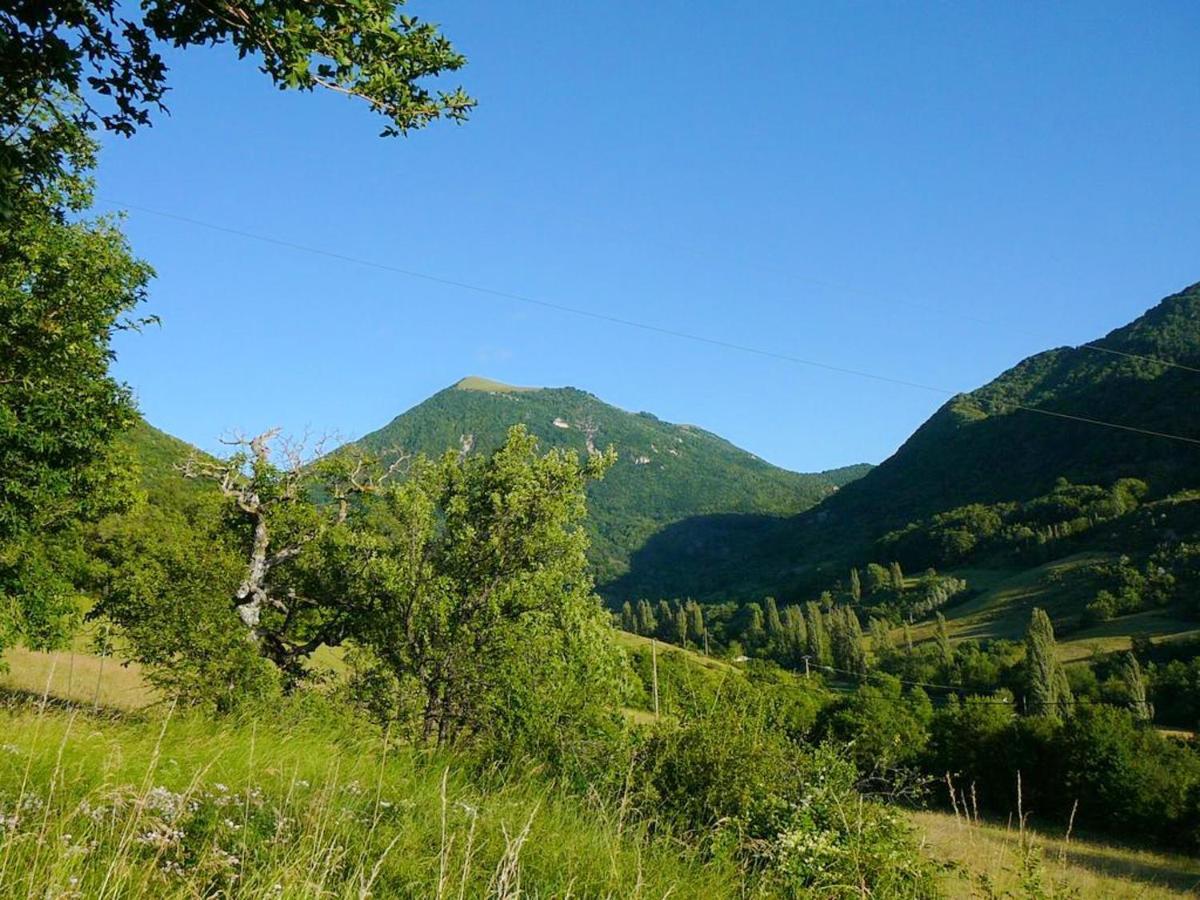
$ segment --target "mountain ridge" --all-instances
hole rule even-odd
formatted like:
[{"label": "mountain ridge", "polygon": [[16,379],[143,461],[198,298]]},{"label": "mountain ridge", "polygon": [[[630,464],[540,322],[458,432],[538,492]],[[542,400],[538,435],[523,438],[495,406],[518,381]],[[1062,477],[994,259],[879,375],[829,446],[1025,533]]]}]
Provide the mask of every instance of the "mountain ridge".
[{"label": "mountain ridge", "polygon": [[589,528],[593,544],[592,559],[597,579],[602,586],[624,573],[629,556],[659,529],[691,516],[717,514],[794,515],[868,471],[869,466],[860,464],[814,473],[797,473],[771,464],[714,433],[694,425],[669,423],[648,412],[629,412],[605,402],[592,393],[573,387],[519,388],[479,376],[469,376],[440,391],[350,444],[387,457],[401,450],[435,455],[451,450],[486,454],[500,446],[510,425],[524,424],[544,449],[559,447],[585,454],[615,446],[619,460],[603,481],[590,488]]},{"label": "mountain ridge", "polygon": [[888,532],[940,512],[975,503],[1030,500],[1051,490],[1060,477],[1077,484],[1109,485],[1124,477],[1146,480],[1154,497],[1200,484],[1200,446],[1023,410],[1015,405],[1161,432],[1200,438],[1200,364],[1200,282],[1168,296],[1130,322],[1112,330],[1092,346],[1061,347],[1028,356],[975,390],[952,397],[911,434],[891,457],[812,508],[786,520],[754,522],[728,518],[676,523],[646,543],[616,588],[625,596],[640,596],[658,583],[656,571],[672,559],[693,575],[683,583],[687,593],[696,597],[754,599],[768,593],[800,599],[842,573],[845,566],[870,560],[874,542]]}]

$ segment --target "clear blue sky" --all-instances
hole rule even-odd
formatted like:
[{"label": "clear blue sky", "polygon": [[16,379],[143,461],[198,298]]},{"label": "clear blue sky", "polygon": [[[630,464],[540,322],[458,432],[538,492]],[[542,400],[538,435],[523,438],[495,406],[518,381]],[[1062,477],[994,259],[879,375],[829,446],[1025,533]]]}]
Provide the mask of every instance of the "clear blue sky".
[{"label": "clear blue sky", "polygon": [[[283,93],[226,48],[172,54],[171,115],[131,140],[107,140],[99,178],[101,196],[450,278],[893,377],[967,391],[1038,349],[1096,338],[1200,275],[1200,6],[1192,2],[1132,3],[525,3],[411,2],[407,11],[438,22],[470,60],[457,77],[481,103],[468,125],[434,125],[405,139],[378,140],[379,122],[362,106],[335,95]],[[229,428],[331,431],[355,438],[468,373],[530,385],[575,385],[617,405],[707,427],[777,464],[804,471],[887,457],[944,397],[631,330],[280,248],[134,212],[127,225],[136,249],[158,268],[150,310],[163,316],[163,328],[120,338],[118,366],[152,423],[204,447]]]}]

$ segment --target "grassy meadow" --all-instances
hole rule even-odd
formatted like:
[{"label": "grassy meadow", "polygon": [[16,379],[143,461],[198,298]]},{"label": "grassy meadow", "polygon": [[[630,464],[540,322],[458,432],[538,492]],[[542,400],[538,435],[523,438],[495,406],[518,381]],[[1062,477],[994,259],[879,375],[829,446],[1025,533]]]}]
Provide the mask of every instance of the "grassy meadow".
[{"label": "grassy meadow", "polygon": [[[689,854],[684,844],[652,833],[653,823],[627,821],[618,807],[568,796],[534,767],[518,775],[480,768],[473,760],[390,743],[372,725],[336,716],[319,700],[292,702],[257,720],[213,721],[159,704],[136,670],[78,651],[52,655],[11,649],[0,685],[0,828],[0,897],[512,897],[744,897],[741,873],[732,861]],[[941,891],[949,897],[1047,896],[1159,898],[1188,896],[1200,883],[1200,860],[1056,835],[919,810],[910,814],[923,852],[941,866]],[[698,662],[722,669],[736,668],[689,652]],[[628,646],[645,640],[622,634]],[[687,652],[663,646],[664,654]]]},{"label": "grassy meadow", "polygon": [[1014,897],[1037,896],[1155,900],[1193,896],[1200,887],[1200,859],[1139,849],[1027,828],[1023,831],[1013,823],[997,824],[939,812],[916,812],[911,817],[921,833],[923,849],[945,864],[942,887],[949,897]]},{"label": "grassy meadow", "polygon": [[0,897],[482,897],[709,897],[737,895],[739,873],[733,863],[689,861],[673,843],[648,837],[647,824],[623,821],[621,810],[570,798],[534,770],[514,775],[479,769],[468,760],[387,743],[374,729],[330,720],[328,706],[296,704],[272,714],[269,721],[224,723],[162,709],[154,715],[94,717],[89,711],[25,700],[0,707],[0,819]]}]

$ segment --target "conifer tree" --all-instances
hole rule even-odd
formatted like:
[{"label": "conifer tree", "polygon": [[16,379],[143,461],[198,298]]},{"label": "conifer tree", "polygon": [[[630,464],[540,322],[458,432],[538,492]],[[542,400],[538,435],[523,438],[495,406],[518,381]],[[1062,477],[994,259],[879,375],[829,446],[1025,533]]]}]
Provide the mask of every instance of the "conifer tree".
[{"label": "conifer tree", "polygon": [[856,603],[861,601],[862,595],[862,589],[860,576],[857,568],[852,568],[849,573],[850,595]]},{"label": "conifer tree", "polygon": [[1145,678],[1136,656],[1130,652],[1126,652],[1121,669],[1121,677],[1129,697],[1130,707],[1134,717],[1139,722],[1149,722],[1153,716],[1153,708],[1148,699]]},{"label": "conifer tree", "polygon": [[1041,608],[1034,608],[1026,637],[1028,675],[1029,709],[1033,714],[1054,718],[1061,718],[1073,712],[1074,700],[1063,666],[1056,653],[1056,643],[1052,624],[1047,614]]},{"label": "conifer tree", "polygon": [[632,606],[629,601],[625,601],[622,606],[621,613],[621,627],[625,632],[638,633],[637,620]]}]

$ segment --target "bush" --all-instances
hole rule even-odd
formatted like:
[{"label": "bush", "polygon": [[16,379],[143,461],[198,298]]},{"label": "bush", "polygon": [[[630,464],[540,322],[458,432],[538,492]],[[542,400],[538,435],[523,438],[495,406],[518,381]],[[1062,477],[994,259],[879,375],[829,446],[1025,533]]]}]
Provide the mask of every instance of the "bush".
[{"label": "bush", "polygon": [[764,885],[786,896],[857,897],[869,893],[892,897],[933,896],[932,869],[920,854],[900,814],[863,796],[857,789],[858,770],[848,755],[832,746],[802,747],[767,725],[766,707],[752,689],[737,692],[705,714],[680,723],[661,723],[637,751],[635,781],[640,808],[658,818],[664,827],[677,830],[700,842],[714,858],[731,854]]}]

